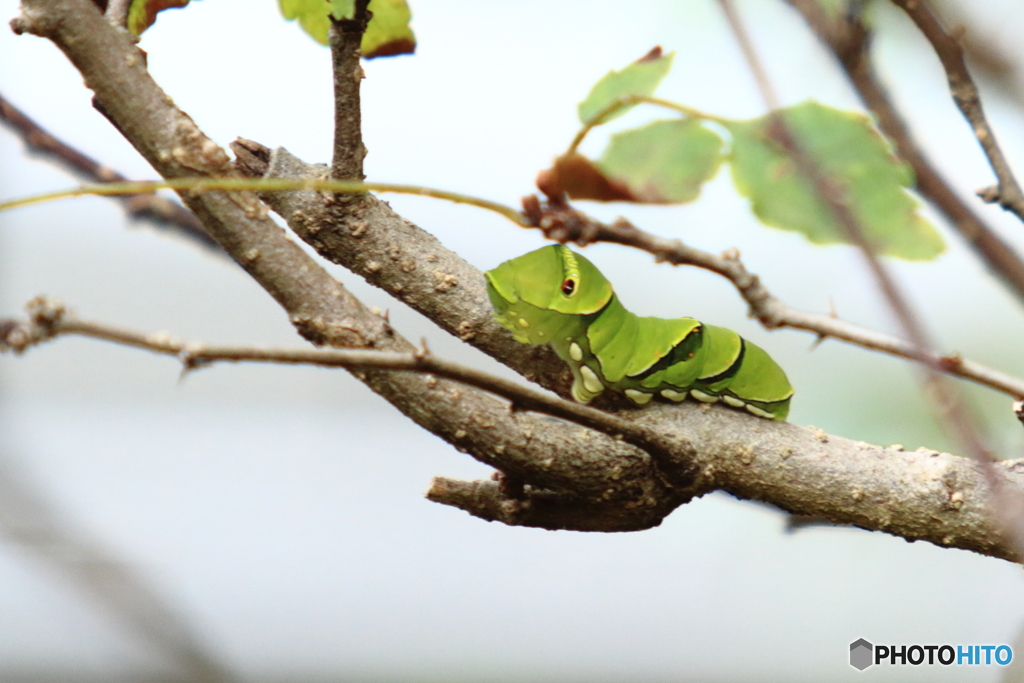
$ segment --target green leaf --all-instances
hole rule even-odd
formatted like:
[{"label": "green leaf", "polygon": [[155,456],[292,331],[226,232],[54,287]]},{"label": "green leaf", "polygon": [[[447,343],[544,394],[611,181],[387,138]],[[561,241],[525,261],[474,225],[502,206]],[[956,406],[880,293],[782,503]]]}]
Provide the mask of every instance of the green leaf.
[{"label": "green leaf", "polygon": [[[880,253],[915,260],[932,259],[943,251],[944,245],[938,231],[918,214],[919,203],[905,190],[915,182],[910,167],[896,158],[890,147],[864,115],[841,111],[810,101],[777,111],[799,148],[818,169],[824,178],[849,208],[866,236]],[[799,171],[796,160],[779,142],[771,138],[769,116],[756,119],[726,123],[733,137],[731,157],[733,179],[739,192],[750,199],[755,216],[768,225],[801,232],[813,243],[848,243],[846,232],[829,205],[818,193],[813,182]]]},{"label": "green leaf", "polygon": [[363,58],[368,59],[379,57],[414,53],[416,45],[415,37],[409,25],[411,18],[411,12],[405,0],[372,0],[368,9],[374,14],[360,45]]},{"label": "green leaf", "polygon": [[[651,96],[671,67],[674,53],[662,56],[661,47],[655,47],[645,56],[620,71],[611,71],[596,83],[584,101],[579,104],[578,111],[580,120],[585,124],[590,123],[592,119],[618,100],[631,96]],[[617,110],[613,113],[604,117],[599,123],[605,123],[625,113],[635,105],[631,105]]]},{"label": "green leaf", "polygon": [[330,7],[330,14],[337,20],[353,19],[355,11],[355,0],[327,0]]},{"label": "green leaf", "polygon": [[644,127],[615,134],[597,164],[601,171],[614,182],[619,182],[627,186],[637,201],[645,203],[682,203],[692,201],[699,196],[701,185],[714,176],[721,162],[723,141],[719,135],[691,119],[673,119],[656,121]]},{"label": "green leaf", "polygon": [[298,19],[299,24],[310,36],[323,45],[328,45],[328,31],[330,27],[329,13],[334,8],[325,0],[279,0],[279,7],[285,19],[290,20]]},{"label": "green leaf", "polygon": [[[416,45],[414,35],[409,26],[411,13],[405,0],[371,0],[368,9],[373,15],[361,42],[361,51],[364,59],[413,53]],[[279,0],[280,10],[287,20],[298,19],[300,26],[312,37],[323,45],[327,45],[331,14],[339,20],[353,17],[355,9],[353,0]]]},{"label": "green leaf", "polygon": [[190,0],[133,0],[130,5],[127,20],[127,29],[136,36],[140,35],[155,22],[157,13],[166,9],[186,7]]}]

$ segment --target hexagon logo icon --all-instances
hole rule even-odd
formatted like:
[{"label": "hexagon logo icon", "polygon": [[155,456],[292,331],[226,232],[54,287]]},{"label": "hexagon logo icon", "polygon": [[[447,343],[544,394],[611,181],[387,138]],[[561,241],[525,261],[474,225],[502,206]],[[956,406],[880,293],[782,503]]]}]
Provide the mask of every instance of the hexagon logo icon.
[{"label": "hexagon logo icon", "polygon": [[859,670],[862,671],[869,667],[873,664],[873,645],[865,639],[861,638],[850,644],[850,665]]}]

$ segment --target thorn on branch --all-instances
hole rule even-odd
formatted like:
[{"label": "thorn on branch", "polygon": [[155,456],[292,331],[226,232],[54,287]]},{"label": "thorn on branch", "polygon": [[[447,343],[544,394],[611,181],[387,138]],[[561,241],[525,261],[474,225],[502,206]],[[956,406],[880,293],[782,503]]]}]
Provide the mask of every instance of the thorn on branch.
[{"label": "thorn on branch", "polygon": [[1001,198],[998,186],[989,186],[976,191],[976,195],[983,201],[986,203],[1000,203]]},{"label": "thorn on branch", "polygon": [[431,354],[425,337],[421,337],[420,346],[413,351],[414,358],[418,361],[425,361],[430,358]]}]

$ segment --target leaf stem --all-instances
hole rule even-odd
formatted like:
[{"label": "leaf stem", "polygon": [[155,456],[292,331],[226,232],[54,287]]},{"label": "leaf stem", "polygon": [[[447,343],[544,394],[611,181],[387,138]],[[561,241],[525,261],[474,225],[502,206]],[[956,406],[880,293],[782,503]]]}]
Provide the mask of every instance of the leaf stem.
[{"label": "leaf stem", "polygon": [[634,95],[621,98],[613,102],[589,119],[577,133],[564,156],[573,155],[588,133],[594,128],[604,123],[607,117],[624,108],[640,104],[650,104],[673,110],[688,118],[711,121],[723,124],[731,122],[727,118],[715,116],[691,107],[668,100],[650,96]]}]

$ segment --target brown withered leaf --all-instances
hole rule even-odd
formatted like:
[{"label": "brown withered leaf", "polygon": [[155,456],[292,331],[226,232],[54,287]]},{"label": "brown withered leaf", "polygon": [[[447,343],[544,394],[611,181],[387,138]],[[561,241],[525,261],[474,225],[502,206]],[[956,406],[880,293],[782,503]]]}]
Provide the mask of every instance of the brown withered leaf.
[{"label": "brown withered leaf", "polygon": [[558,201],[565,192],[573,200],[619,201],[639,201],[624,183],[606,177],[592,161],[576,152],[558,157],[552,167],[538,174],[536,182],[538,187],[549,199]]}]

